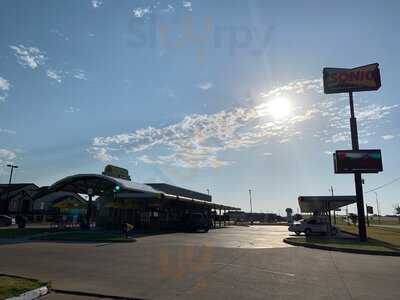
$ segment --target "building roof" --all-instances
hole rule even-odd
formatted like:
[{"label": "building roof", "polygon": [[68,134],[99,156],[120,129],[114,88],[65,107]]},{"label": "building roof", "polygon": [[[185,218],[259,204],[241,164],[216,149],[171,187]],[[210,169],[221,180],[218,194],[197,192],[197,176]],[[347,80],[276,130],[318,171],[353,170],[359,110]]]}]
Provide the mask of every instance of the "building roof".
[{"label": "building roof", "polygon": [[[78,174],[63,178],[49,187],[53,191],[64,191],[84,194],[88,194],[88,190],[92,189],[92,195],[101,196],[105,195],[108,191],[112,191],[117,186],[121,187],[118,193],[119,198],[133,199],[136,198],[158,198],[156,199],[166,198],[174,201],[185,202],[189,202],[194,204],[205,205],[216,209],[235,210],[241,210],[237,208],[214,203],[207,200],[198,199],[209,195],[207,195],[186,189],[166,184],[143,184],[130,181],[105,175],[95,174]],[[206,199],[211,199],[211,197]]]},{"label": "building roof", "polygon": [[322,212],[326,212],[330,210],[335,210],[339,208],[356,202],[356,196],[298,196],[298,200],[301,212],[306,213]]},{"label": "building roof", "polygon": [[201,200],[211,202],[211,196],[209,195],[184,188],[164,183],[146,183],[146,185],[148,185],[155,189],[164,193],[174,195]]},{"label": "building roof", "polygon": [[102,196],[108,190],[113,190],[117,186],[121,187],[121,191],[148,193],[158,194],[161,192],[154,189],[150,186],[134,182],[119,178],[115,178],[110,176],[97,174],[78,174],[63,178],[50,186],[50,189],[55,190],[60,190],[67,191],[84,194],[88,194],[88,190],[92,189],[94,195]]},{"label": "building roof", "polygon": [[36,184],[32,183],[19,183],[17,184],[0,184],[0,200],[3,200],[8,201],[14,197],[14,196],[19,194],[22,191],[26,192],[30,197],[32,193],[32,192],[38,189],[39,188]]}]

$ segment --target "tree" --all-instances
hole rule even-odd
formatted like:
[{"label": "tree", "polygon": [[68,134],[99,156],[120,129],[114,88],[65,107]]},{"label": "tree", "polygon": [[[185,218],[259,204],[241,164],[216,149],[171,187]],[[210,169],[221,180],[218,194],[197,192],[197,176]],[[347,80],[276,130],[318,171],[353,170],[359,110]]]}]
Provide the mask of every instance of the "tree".
[{"label": "tree", "polygon": [[294,221],[298,221],[302,219],[303,218],[301,214],[296,213],[293,217]]},{"label": "tree", "polygon": [[395,205],[395,214],[398,215],[399,219],[399,224],[400,222],[400,205],[399,203],[396,207]]},{"label": "tree", "polygon": [[358,216],[356,214],[352,213],[350,213],[349,216],[350,219],[354,225],[356,225],[358,218]]}]

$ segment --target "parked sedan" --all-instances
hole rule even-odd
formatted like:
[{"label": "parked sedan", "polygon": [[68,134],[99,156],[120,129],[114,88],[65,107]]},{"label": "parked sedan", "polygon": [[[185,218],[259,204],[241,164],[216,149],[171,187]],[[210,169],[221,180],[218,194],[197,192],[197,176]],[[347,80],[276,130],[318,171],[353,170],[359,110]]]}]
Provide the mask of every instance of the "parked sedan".
[{"label": "parked sedan", "polygon": [[[329,226],[330,226],[328,222],[322,218],[310,218],[308,219],[298,221],[300,222],[295,222],[289,226],[288,230],[292,232],[295,232],[296,235],[300,235],[300,233],[304,232],[306,236],[308,236],[314,233],[325,234],[329,233]],[[338,232],[338,228],[332,225],[330,231],[332,235],[336,235]]]},{"label": "parked sedan", "polygon": [[12,218],[6,215],[0,215],[0,226],[7,226],[5,227],[12,225]]}]

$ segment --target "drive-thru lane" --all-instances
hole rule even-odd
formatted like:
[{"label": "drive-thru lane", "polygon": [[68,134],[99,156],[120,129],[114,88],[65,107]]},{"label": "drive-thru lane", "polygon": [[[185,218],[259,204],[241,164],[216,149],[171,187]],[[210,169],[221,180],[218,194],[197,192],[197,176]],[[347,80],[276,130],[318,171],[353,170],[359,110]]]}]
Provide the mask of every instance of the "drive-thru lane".
[{"label": "drive-thru lane", "polygon": [[43,280],[51,280],[54,288],[151,299],[241,299],[292,299],[299,296],[306,299],[400,299],[400,286],[397,281],[400,276],[400,258],[342,253],[294,247],[283,244],[282,239],[288,235],[286,226],[254,226],[252,227],[235,227],[212,230],[208,233],[177,233],[156,235],[139,238],[136,243],[120,244],[65,243],[34,242],[0,245],[0,272],[37,278]]}]

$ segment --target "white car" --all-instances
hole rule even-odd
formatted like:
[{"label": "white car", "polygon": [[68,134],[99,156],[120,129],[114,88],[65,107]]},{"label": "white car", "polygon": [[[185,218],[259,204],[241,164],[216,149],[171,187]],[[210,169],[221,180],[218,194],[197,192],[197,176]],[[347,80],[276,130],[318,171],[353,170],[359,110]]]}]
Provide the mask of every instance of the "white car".
[{"label": "white car", "polygon": [[[300,235],[300,233],[305,233],[306,237],[314,233],[325,234],[329,233],[329,224],[325,218],[317,217],[311,217],[313,218],[305,219],[301,220],[297,222],[295,222],[289,226],[288,230],[295,233],[296,235]],[[330,230],[332,235],[336,235],[339,231],[337,227],[333,225],[331,225],[331,230]]]}]

